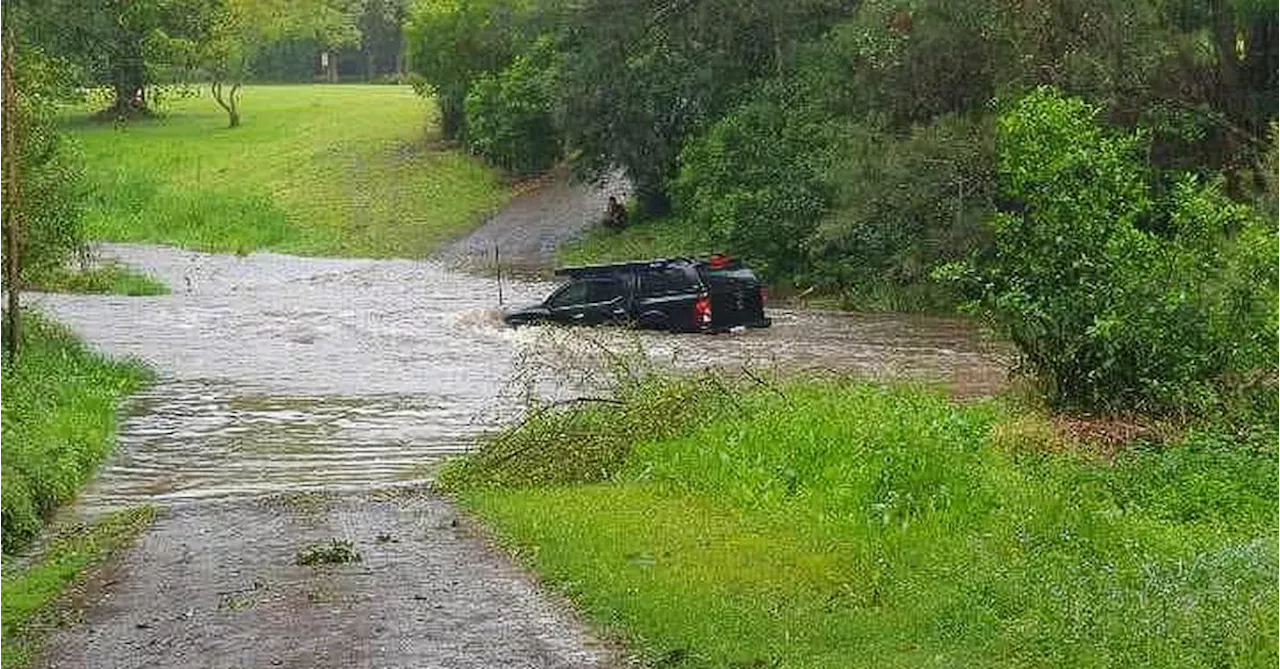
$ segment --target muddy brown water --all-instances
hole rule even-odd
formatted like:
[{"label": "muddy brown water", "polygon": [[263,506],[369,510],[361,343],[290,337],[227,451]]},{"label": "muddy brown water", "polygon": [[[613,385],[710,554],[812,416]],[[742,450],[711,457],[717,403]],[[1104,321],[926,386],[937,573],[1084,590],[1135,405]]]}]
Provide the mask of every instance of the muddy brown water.
[{"label": "muddy brown water", "polygon": [[[173,294],[153,297],[34,295],[29,299],[107,354],[138,357],[156,368],[158,381],[128,402],[115,451],[69,511],[80,519],[141,502],[159,506],[159,518],[131,551],[92,579],[73,605],[69,623],[56,630],[37,666],[55,667],[600,667],[624,661],[569,610],[491,547],[448,502],[423,489],[441,459],[468,450],[478,435],[518,416],[529,393],[544,397],[599,391],[598,377],[581,373],[640,352],[655,364],[681,368],[750,368],[780,373],[810,369],[937,381],[966,396],[994,393],[1004,385],[1004,353],[963,320],[771,309],[774,327],[712,337],[609,329],[507,328],[500,321],[495,280],[459,272],[458,266],[482,267],[489,238],[501,238],[524,264],[546,263],[555,226],[542,219],[566,195],[552,187],[481,228],[475,241],[456,244],[430,261],[302,258],[275,254],[213,255],[156,246],[107,244],[99,252],[165,280]],[[337,537],[351,541],[364,558],[359,563],[316,568],[294,564],[299,549]],[[546,282],[507,280],[503,292],[508,303],[535,301],[554,287]],[[522,222],[549,230],[519,233]]]},{"label": "muddy brown water", "polygon": [[[964,320],[772,309],[773,328],[717,335],[685,335],[605,329],[548,333],[549,328],[510,329],[500,322],[495,281],[454,272],[435,262],[306,258],[263,253],[239,257],[140,245],[110,245],[101,252],[158,276],[173,288],[172,295],[142,298],[41,294],[36,302],[95,346],[113,355],[140,357],[159,371],[159,382],[134,398],[120,430],[118,451],[81,497],[79,508],[87,513],[142,502],[176,503],[302,490],[348,491],[429,480],[432,463],[467,450],[477,434],[515,416],[521,408],[520,393],[511,392],[517,361],[577,339],[620,352],[643,349],[652,360],[677,367],[740,366],[785,371],[805,369],[847,371],[878,378],[918,378],[950,385],[962,395],[997,392],[1004,380],[999,351]],[[552,284],[507,281],[503,293],[512,302],[539,300]]]}]

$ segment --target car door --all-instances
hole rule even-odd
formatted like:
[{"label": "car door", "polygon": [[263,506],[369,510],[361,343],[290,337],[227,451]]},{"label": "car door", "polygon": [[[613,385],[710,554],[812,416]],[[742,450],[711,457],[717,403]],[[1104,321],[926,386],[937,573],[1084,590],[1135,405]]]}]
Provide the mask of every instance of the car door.
[{"label": "car door", "polygon": [[702,291],[699,280],[693,268],[682,265],[664,265],[647,267],[639,274],[639,299],[636,307],[641,323],[648,327],[677,330],[694,329],[694,305]]},{"label": "car door", "polygon": [[575,280],[560,289],[547,300],[547,307],[554,321],[570,324],[596,324],[624,319],[626,314],[624,306],[624,294],[622,282],[615,278],[591,278]]}]

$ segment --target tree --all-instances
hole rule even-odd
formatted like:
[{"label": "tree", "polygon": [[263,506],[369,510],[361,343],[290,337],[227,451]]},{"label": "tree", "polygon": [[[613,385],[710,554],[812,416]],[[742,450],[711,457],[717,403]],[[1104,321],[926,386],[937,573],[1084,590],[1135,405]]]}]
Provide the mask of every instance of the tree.
[{"label": "tree", "polygon": [[533,44],[538,34],[534,25],[535,9],[530,2],[495,0],[425,0],[416,5],[409,18],[406,31],[411,69],[428,84],[440,107],[442,132],[448,139],[464,139],[466,135],[465,121],[466,117],[465,101],[473,83],[483,75],[497,73],[511,63],[522,45]]},{"label": "tree", "polygon": [[677,157],[686,138],[693,136],[741,100],[750,82],[783,69],[800,41],[818,36],[850,8],[842,0],[808,0],[780,3],[769,0],[692,0],[684,2],[641,0],[622,13],[610,0],[587,0],[576,15],[568,36],[562,95],[565,117],[574,120],[565,126],[567,143],[576,153],[575,168],[580,176],[595,179],[621,166],[631,180],[643,210],[653,214],[663,214],[670,206],[668,188],[677,168]]},{"label": "tree", "polygon": [[173,81],[194,68],[200,44],[209,36],[212,5],[206,0],[47,0],[42,2],[13,3],[21,14],[25,38],[50,56],[67,60],[75,65],[83,85],[110,87],[114,92],[112,105],[102,112],[111,117],[125,117],[148,113],[149,89],[158,84]]},{"label": "tree", "polygon": [[8,15],[4,26],[3,93],[3,219],[5,282],[8,292],[8,330],[11,362],[16,358],[16,348],[20,340],[19,295],[25,283],[36,274],[63,265],[71,255],[84,249],[81,216],[85,195],[80,159],[59,131],[55,119],[57,102],[64,101],[71,92],[66,84],[68,74],[63,63],[48,58],[19,33],[24,25],[19,16]]},{"label": "tree", "polygon": [[[229,126],[233,128],[240,124],[239,93],[244,83],[253,73],[253,66],[264,49],[271,44],[294,39],[312,40],[328,53],[359,40],[359,33],[355,26],[356,4],[345,0],[217,0],[210,13],[208,37],[202,45],[201,63],[211,82],[211,92],[216,101],[228,114]],[[336,72],[336,60],[329,76]]]},{"label": "tree", "polygon": [[1275,225],[1259,220],[1249,208],[1224,198],[1218,183],[1187,174],[1176,176],[1162,192],[1152,188],[1163,177],[1145,166],[1146,134],[1118,131],[1099,122],[1099,108],[1044,86],[1016,101],[998,118],[996,171],[1001,210],[993,221],[994,244],[976,259],[970,281],[982,307],[1020,349],[1026,365],[1055,404],[1075,409],[1199,414],[1219,410],[1236,396],[1275,404],[1276,326]]}]

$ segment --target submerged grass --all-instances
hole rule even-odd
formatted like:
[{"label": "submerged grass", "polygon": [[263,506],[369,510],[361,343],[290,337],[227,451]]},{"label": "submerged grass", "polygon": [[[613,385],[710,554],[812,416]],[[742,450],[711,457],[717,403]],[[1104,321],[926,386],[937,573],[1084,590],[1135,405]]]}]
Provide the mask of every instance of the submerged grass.
[{"label": "submerged grass", "polygon": [[154,520],[154,511],[150,506],[119,511],[90,525],[76,525],[59,533],[31,564],[4,574],[3,597],[0,601],[0,618],[3,622],[0,664],[6,667],[26,667],[40,648],[46,631],[55,624],[54,609],[61,594],[77,583],[82,582],[87,569],[100,563],[113,553],[129,545]]},{"label": "submerged grass", "polygon": [[30,279],[28,289],[47,292],[98,294],[110,294],[134,296],[146,296],[165,295],[170,292],[168,286],[151,276],[115,262],[107,261],[96,266],[80,269],[73,267],[66,267],[45,271]]},{"label": "submerged grass", "polygon": [[0,491],[3,551],[7,554],[24,546],[40,530],[48,513],[71,498],[112,448],[119,403],[149,380],[150,372],[139,363],[114,361],[92,352],[61,327],[35,312],[24,310],[19,364],[12,366],[6,357],[2,364],[3,406],[0,445],[2,463]]},{"label": "submerged grass", "polygon": [[[998,401],[960,406],[927,390],[830,380],[814,380],[733,392],[732,400],[696,392],[665,406],[669,395],[653,388],[601,404],[546,413],[492,441],[444,477],[463,502],[496,528],[509,547],[601,624],[622,634],[654,666],[706,667],[997,666],[1274,666],[1277,652],[1277,477],[1274,442],[1260,447],[1193,431],[1164,446],[1135,445],[1108,461],[1080,456],[1045,442],[1053,429],[1027,429],[1048,420]],[[657,434],[639,428],[647,421],[661,426]]]},{"label": "submerged grass", "polygon": [[116,126],[86,122],[84,108],[67,117],[67,126],[82,144],[94,194],[86,219],[90,236],[103,240],[169,243],[207,251],[242,252],[263,249],[307,254],[418,258],[468,230],[507,199],[509,190],[496,172],[469,155],[437,144],[436,107],[404,86],[297,85],[245,87],[243,94],[243,126],[228,130],[225,116],[207,94],[172,102],[159,118]]}]

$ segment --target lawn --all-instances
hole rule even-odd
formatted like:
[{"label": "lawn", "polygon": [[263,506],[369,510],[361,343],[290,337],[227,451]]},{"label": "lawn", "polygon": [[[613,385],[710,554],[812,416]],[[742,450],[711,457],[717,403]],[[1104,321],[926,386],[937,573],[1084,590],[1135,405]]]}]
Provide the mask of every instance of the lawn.
[{"label": "lawn", "polygon": [[[538,417],[488,442],[474,455],[446,470],[442,481],[485,521],[514,554],[655,667],[1090,667],[1094,666],[1269,667],[1277,662],[1277,479],[1274,439],[1248,445],[1207,431],[1190,431],[1165,444],[1134,444],[1109,459],[1061,440],[1042,416],[998,401],[960,405],[928,390],[825,380],[735,392],[731,401],[669,381],[627,392],[621,405],[593,405]],[[641,428],[667,415],[657,434]]]},{"label": "lawn", "polygon": [[381,257],[421,257],[472,228],[506,200],[509,189],[497,173],[474,158],[437,141],[436,106],[404,86],[344,85],[299,85],[295,86],[249,86],[243,90],[243,126],[227,129],[226,117],[206,92],[164,103],[160,118],[118,125],[89,122],[86,109],[70,110],[64,125],[81,144],[93,193],[85,222],[91,239],[167,243],[210,251],[241,252],[262,249],[305,254]]}]

